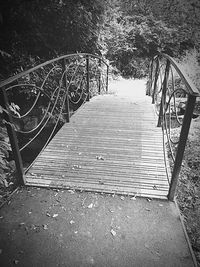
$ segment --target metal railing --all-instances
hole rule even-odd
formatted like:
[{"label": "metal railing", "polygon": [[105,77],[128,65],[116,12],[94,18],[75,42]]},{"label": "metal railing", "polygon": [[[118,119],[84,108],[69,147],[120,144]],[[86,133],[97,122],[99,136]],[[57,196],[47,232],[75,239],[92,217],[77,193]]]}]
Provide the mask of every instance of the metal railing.
[{"label": "metal railing", "polygon": [[[162,127],[163,133],[163,140],[164,154],[167,174],[170,185],[168,195],[168,199],[172,201],[174,198],[183,159],[187,139],[192,118],[197,116],[194,113],[196,99],[200,94],[196,87],[178,63],[174,59],[167,55],[162,53],[153,58],[150,65],[149,79],[147,85],[147,95],[152,96],[152,103],[155,104],[155,109],[158,116],[158,127]],[[167,153],[171,160],[172,173],[168,173],[167,162]]]},{"label": "metal railing", "polygon": [[[18,74],[0,83],[0,105],[4,108],[3,117],[7,130],[12,150],[11,158],[15,160],[18,183],[25,184],[24,173],[28,170],[38,154],[44,149],[55,134],[65,122],[69,122],[71,115],[83,104],[95,95],[100,94],[107,93],[108,89],[108,72],[109,68],[107,63],[100,57],[95,55],[84,53],[66,55],[50,60],[31,69]],[[41,139],[39,152],[33,155],[32,163],[25,164],[28,151],[30,157],[30,147],[36,143],[37,138]]]}]

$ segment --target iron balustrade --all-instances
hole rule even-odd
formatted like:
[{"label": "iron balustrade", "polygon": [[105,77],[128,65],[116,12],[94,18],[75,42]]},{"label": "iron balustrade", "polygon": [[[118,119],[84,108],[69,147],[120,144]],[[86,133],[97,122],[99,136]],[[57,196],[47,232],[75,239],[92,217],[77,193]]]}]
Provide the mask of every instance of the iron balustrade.
[{"label": "iron balustrade", "polygon": [[[149,78],[147,85],[147,95],[152,96],[152,103],[155,104],[155,109],[158,116],[158,127],[162,127],[163,133],[163,140],[164,154],[167,174],[170,185],[168,195],[168,199],[172,201],[174,200],[177,185],[182,163],[187,140],[190,126],[192,118],[197,116],[194,114],[196,98],[200,95],[198,90],[191,80],[178,63],[171,57],[165,54],[161,53],[154,57],[150,64]],[[168,152],[172,161],[172,172],[169,172],[167,161],[167,152]],[[166,152],[166,147],[168,148]]]},{"label": "iron balustrade", "polygon": [[[18,183],[25,184],[24,174],[32,165],[35,160],[27,166],[24,166],[23,154],[36,139],[43,134],[43,142],[39,154],[42,152],[57,131],[65,122],[69,122],[71,115],[82,105],[92,97],[98,94],[103,94],[108,92],[108,79],[109,67],[105,60],[99,56],[85,53],[65,55],[48,61],[26,71],[20,73],[0,83],[0,105],[4,108],[3,117],[7,130],[12,150],[12,157],[15,161]],[[48,126],[51,130],[48,135],[44,133]]]}]

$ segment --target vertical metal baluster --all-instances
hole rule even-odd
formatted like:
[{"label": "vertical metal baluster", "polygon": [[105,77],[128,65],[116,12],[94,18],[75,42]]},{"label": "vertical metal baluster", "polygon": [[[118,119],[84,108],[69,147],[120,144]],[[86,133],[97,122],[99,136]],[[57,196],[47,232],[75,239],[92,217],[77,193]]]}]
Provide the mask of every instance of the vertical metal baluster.
[{"label": "vertical metal baluster", "polygon": [[170,187],[168,195],[168,199],[171,201],[175,200],[174,199],[175,194],[177,185],[178,183],[178,179],[180,171],[184,153],[188,135],[192,117],[194,108],[195,106],[196,96],[192,95],[189,95],[186,107],[185,116],[184,114],[183,124],[181,130],[178,147],[177,150],[175,161],[173,169],[171,183],[170,182]]},{"label": "vertical metal baluster", "polygon": [[165,74],[163,82],[163,86],[162,93],[161,102],[158,121],[157,127],[160,127],[161,125],[162,120],[164,113],[163,115],[163,111],[165,107],[166,103],[166,99],[167,85],[169,73],[170,66],[170,62],[171,61],[167,60],[166,68],[165,70]]},{"label": "vertical metal baluster", "polygon": [[109,71],[109,66],[107,64],[107,70],[106,83],[106,93],[108,93],[108,85]]},{"label": "vertical metal baluster", "polygon": [[151,92],[152,84],[153,76],[152,78],[153,74],[153,67],[154,59],[153,57],[150,61],[149,70],[148,81],[146,90],[146,94],[147,96],[151,96]]},{"label": "vertical metal baluster", "polygon": [[65,107],[67,115],[66,118],[66,122],[69,122],[70,121],[70,117],[69,102],[69,91],[67,80],[67,76],[65,70],[66,72],[66,60],[64,57],[62,64],[63,68],[63,72],[65,72],[64,77],[64,81],[63,81],[65,89],[66,89],[66,94]]},{"label": "vertical metal baluster", "polygon": [[101,94],[101,59],[99,59],[99,65],[98,63],[99,69],[99,83],[98,94]]},{"label": "vertical metal baluster", "polygon": [[89,101],[90,99],[90,82],[89,77],[90,79],[89,70],[89,55],[86,55],[86,68],[87,82],[87,97],[86,101]]},{"label": "vertical metal baluster", "polygon": [[156,60],[156,64],[155,75],[154,85],[152,95],[152,104],[156,103],[155,102],[155,96],[157,84],[158,77],[159,75],[159,70],[158,72],[159,68],[159,59],[157,56]]},{"label": "vertical metal baluster", "polygon": [[9,112],[8,108],[9,104],[8,103],[8,99],[5,88],[0,88],[0,104],[7,112],[3,111],[3,116],[6,122],[6,126],[11,146],[13,153],[14,158],[16,166],[17,176],[17,180],[18,184],[23,185],[25,184],[25,180],[24,176],[23,165],[21,156],[18,144],[16,133],[13,127],[13,122],[12,117]]}]

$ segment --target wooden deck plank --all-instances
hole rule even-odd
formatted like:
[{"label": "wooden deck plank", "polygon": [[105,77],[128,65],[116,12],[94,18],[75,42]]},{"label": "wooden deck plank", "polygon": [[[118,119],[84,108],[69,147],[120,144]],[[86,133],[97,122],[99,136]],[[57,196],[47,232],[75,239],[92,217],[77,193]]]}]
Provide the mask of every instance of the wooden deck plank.
[{"label": "wooden deck plank", "polygon": [[167,196],[169,185],[167,178],[164,161],[163,151],[162,134],[161,129],[156,127],[155,115],[152,107],[150,103],[142,102],[135,103],[131,100],[109,95],[95,97],[76,112],[71,119],[70,123],[64,125],[38,158],[26,175],[26,184],[29,185],[65,188],[74,188],[82,190],[97,191],[101,192],[137,195],[148,197],[152,197],[165,199]]}]

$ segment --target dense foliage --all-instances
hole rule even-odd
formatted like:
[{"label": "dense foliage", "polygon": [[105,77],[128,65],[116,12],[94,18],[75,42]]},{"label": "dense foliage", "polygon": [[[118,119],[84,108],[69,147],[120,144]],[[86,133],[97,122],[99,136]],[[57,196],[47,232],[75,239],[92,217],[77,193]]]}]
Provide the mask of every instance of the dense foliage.
[{"label": "dense foliage", "polygon": [[0,4],[0,37],[1,41],[0,48],[0,66],[1,78],[4,78],[16,72],[32,67],[42,61],[64,54],[80,52],[86,52],[99,53],[98,44],[98,34],[105,5],[104,1],[80,0],[45,0],[41,1],[37,0],[2,0]]},{"label": "dense foliage", "polygon": [[179,56],[189,49],[195,48],[199,49],[200,37],[200,19],[198,15],[200,10],[200,5],[198,0],[165,0],[167,1],[159,0],[152,1],[144,0],[127,0],[123,1],[115,0],[110,0],[106,13],[105,20],[102,31],[102,36],[101,41],[104,54],[108,57],[115,67],[119,69],[123,76],[142,77],[146,75],[149,58],[155,55],[158,51],[162,51],[174,56]]},{"label": "dense foliage", "polygon": [[200,36],[200,4],[198,0],[157,0],[153,1],[145,0],[63,0],[45,0],[41,1],[37,0],[2,0],[0,4],[0,64],[1,77],[2,79],[22,70],[33,66],[40,62],[59,55],[74,52],[82,52],[103,53],[120,72],[124,76],[142,77],[146,75],[147,59],[152,56],[160,50],[176,56],[191,48],[195,47],[199,50]]}]

